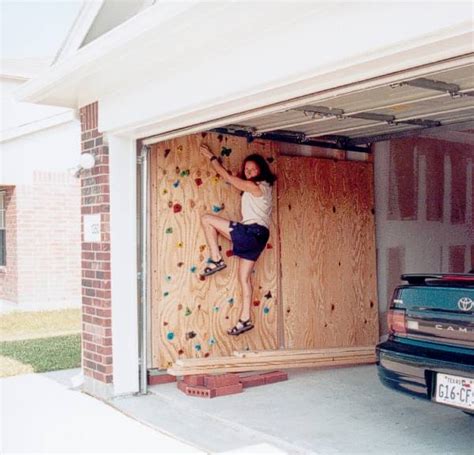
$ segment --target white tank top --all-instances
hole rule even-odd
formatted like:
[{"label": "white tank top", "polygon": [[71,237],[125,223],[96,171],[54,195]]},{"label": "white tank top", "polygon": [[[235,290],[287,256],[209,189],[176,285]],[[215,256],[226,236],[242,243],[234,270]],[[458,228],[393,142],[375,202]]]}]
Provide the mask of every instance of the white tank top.
[{"label": "white tank top", "polygon": [[269,228],[270,224],[270,219],[272,207],[272,189],[269,183],[263,181],[257,183],[262,192],[262,196],[257,197],[248,192],[243,192],[241,200],[242,224],[251,224],[256,223]]}]

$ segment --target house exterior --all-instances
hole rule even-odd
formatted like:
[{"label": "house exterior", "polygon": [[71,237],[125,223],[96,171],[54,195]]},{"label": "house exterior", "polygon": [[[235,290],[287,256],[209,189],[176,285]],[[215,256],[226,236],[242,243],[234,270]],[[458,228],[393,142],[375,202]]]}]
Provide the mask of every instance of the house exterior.
[{"label": "house exterior", "polygon": [[14,91],[49,67],[50,59],[11,59],[2,61],[2,73],[0,79],[2,95],[2,128],[0,140],[0,204],[2,212],[2,221],[0,277],[0,301],[9,309],[40,311],[80,306],[80,181],[68,171],[77,165],[80,157],[80,125],[73,109],[44,106],[16,101]]},{"label": "house exterior", "polygon": [[[149,198],[154,194],[147,181],[149,147],[161,142],[221,128],[228,134],[260,132],[256,137],[265,139],[265,124],[275,124],[279,114],[286,125],[291,123],[286,111],[300,109],[313,120],[350,121],[351,125],[312,134],[325,140],[313,143],[322,157],[373,162],[377,264],[369,280],[376,280],[380,330],[384,332],[383,318],[392,287],[398,282],[400,273],[424,271],[457,272],[473,267],[473,152],[471,87],[473,58],[472,5],[463,2],[453,9],[448,3],[419,3],[259,2],[126,2],[130,8],[120,16],[111,12],[111,1],[86,4],[54,66],[16,92],[23,101],[77,109],[80,115],[82,151],[95,155],[95,167],[81,175],[83,347],[85,390],[100,397],[146,391],[146,368],[150,366],[150,291]],[[436,93],[423,98],[423,111],[402,117],[418,94],[396,95],[390,107],[385,106],[391,90],[406,86]],[[329,106],[331,98],[354,104],[342,111]],[[291,152],[297,155],[313,154],[304,140]],[[382,105],[398,115],[366,115]],[[444,73],[457,80],[451,84],[438,80]],[[351,132],[368,129],[366,137]]]}]

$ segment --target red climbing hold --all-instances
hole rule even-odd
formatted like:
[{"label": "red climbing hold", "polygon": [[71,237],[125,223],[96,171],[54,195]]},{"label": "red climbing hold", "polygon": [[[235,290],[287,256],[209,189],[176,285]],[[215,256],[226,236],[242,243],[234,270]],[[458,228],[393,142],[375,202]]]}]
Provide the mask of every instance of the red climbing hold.
[{"label": "red climbing hold", "polygon": [[257,307],[260,305],[260,300],[254,300],[253,303],[254,306]]},{"label": "red climbing hold", "polygon": [[229,257],[233,256],[233,251],[231,250],[227,250],[225,254],[226,254],[227,257]]},{"label": "red climbing hold", "polygon": [[182,207],[179,203],[175,203],[173,206],[173,211],[174,213],[178,213],[181,212],[182,208]]},{"label": "red climbing hold", "polygon": [[273,248],[272,244],[268,243],[267,242],[266,248],[269,249],[273,249]]},{"label": "red climbing hold", "polygon": [[195,181],[196,185],[198,186],[202,185],[203,182],[201,178],[196,178]]}]

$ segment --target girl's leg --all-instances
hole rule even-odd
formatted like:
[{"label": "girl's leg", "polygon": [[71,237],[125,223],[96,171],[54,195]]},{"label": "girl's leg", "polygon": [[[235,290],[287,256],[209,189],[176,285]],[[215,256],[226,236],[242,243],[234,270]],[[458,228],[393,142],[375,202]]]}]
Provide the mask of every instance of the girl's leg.
[{"label": "girl's leg", "polygon": [[252,291],[251,274],[255,265],[255,261],[239,258],[239,281],[241,286],[242,294],[242,307],[240,319],[243,321],[246,321],[250,319],[250,312],[252,296]]},{"label": "girl's leg", "polygon": [[229,222],[230,221],[215,215],[206,214],[201,217],[201,223],[203,227],[207,243],[210,250],[210,256],[213,261],[217,261],[222,257],[219,251],[218,240],[218,235],[219,233],[225,237],[230,240]]}]

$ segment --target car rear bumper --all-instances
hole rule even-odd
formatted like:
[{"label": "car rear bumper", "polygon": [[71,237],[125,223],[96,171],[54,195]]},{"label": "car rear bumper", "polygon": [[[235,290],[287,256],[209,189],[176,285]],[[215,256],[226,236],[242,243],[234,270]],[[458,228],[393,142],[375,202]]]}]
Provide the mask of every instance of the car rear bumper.
[{"label": "car rear bumper", "polygon": [[395,390],[415,396],[419,398],[431,400],[436,373],[443,373],[470,378],[474,378],[474,354],[459,354],[448,352],[441,352],[436,350],[406,345],[392,340],[389,340],[376,346],[377,363],[379,378],[384,385]]}]

